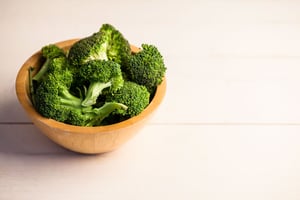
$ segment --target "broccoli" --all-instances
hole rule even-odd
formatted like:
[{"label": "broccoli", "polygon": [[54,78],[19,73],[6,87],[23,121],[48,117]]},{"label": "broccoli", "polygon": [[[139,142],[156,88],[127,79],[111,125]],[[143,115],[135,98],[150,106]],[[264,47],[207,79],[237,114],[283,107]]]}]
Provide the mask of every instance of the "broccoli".
[{"label": "broccoli", "polygon": [[113,112],[117,110],[121,111],[122,110],[126,110],[127,108],[128,107],[123,104],[114,102],[106,102],[105,104],[98,108],[92,108],[90,107],[79,110],[76,109],[69,113],[69,117],[65,122],[73,125],[82,126],[97,126],[102,125],[102,121],[106,118]]},{"label": "broccoli", "polygon": [[107,55],[108,59],[113,61],[121,65],[125,62],[126,62],[131,52],[130,44],[129,43],[120,32],[111,25],[109,24],[103,24],[101,28],[100,29],[100,33],[102,33],[103,37],[105,37],[108,42]]},{"label": "broccoli", "polygon": [[81,66],[79,70],[79,76],[85,81],[89,82],[89,83],[85,98],[82,103],[83,106],[90,106],[96,104],[97,100],[99,96],[105,88],[109,88],[109,90],[113,92],[121,88],[123,85],[124,80],[123,79],[121,70],[120,65],[112,61],[98,60],[92,60],[94,61],[90,61],[84,65]]},{"label": "broccoli", "polygon": [[165,74],[166,68],[164,64],[163,58],[158,49],[154,45],[146,44],[142,44],[142,50],[137,53],[133,54],[130,56],[126,65],[127,74],[130,80],[146,87],[152,95],[155,91],[156,87],[161,83]]},{"label": "broccoli", "polygon": [[131,53],[130,45],[121,33],[110,24],[103,24],[99,31],[74,43],[70,48],[69,52],[65,53],[62,49],[53,44],[45,46],[41,49],[44,62],[35,76],[33,67],[28,68],[29,91],[32,103],[38,112],[45,117],[68,124],[80,126],[98,126],[111,124],[122,121],[135,116],[139,114],[148,106],[157,86],[162,82],[166,69],[162,56],[155,46],[147,44],[142,44],[141,52]]},{"label": "broccoli", "polygon": [[63,122],[68,118],[68,115],[71,109],[81,109],[81,104],[82,100],[71,94],[69,90],[72,80],[72,73],[67,70],[62,73],[54,73],[48,74],[44,81],[40,84],[36,90],[34,97],[35,101],[35,106],[39,113],[48,118],[51,118]]},{"label": "broccoli", "polygon": [[[57,74],[62,73],[67,69],[66,57],[58,57],[47,61],[47,71],[44,71],[43,74],[42,78],[40,79],[38,80],[42,81],[41,79],[45,80],[47,80],[47,76],[50,74],[57,73]],[[33,105],[35,105],[35,92],[36,88],[38,88],[40,83],[35,82],[33,75],[34,68],[32,67],[30,67],[28,71],[29,73],[29,88],[31,100]],[[70,73],[69,71],[68,73]]]},{"label": "broccoli", "polygon": [[125,105],[129,108],[126,110],[118,110],[114,113],[124,116],[128,117],[132,117],[137,115],[141,113],[147,106],[149,103],[150,94],[147,89],[143,86],[133,82],[127,81],[125,81],[123,87],[118,90],[117,92],[113,93],[109,93],[106,100],[109,102],[117,102]]},{"label": "broccoli", "polygon": [[41,50],[43,59],[44,58],[46,58],[46,60],[42,66],[41,67],[37,74],[33,77],[33,81],[36,81],[37,83],[41,82],[48,70],[49,64],[51,63],[52,59],[59,57],[65,57],[65,54],[63,50],[57,46],[53,44],[49,44],[51,45],[44,46]]},{"label": "broccoli", "polygon": [[88,37],[82,39],[73,44],[69,51],[68,57],[71,64],[76,65],[81,65],[91,60],[111,60],[119,64],[121,64],[127,59],[131,52],[129,43],[119,31],[109,24],[103,24],[99,31],[95,33]]},{"label": "broccoli", "polygon": [[47,77],[40,85],[37,89],[35,95],[35,99],[36,103],[35,106],[39,113],[48,118],[54,119],[58,121],[68,123],[73,125],[88,126],[93,126],[100,125],[103,119],[105,119],[112,112],[116,110],[126,110],[128,107],[120,103],[111,102],[107,102],[102,106],[98,108],[86,107],[81,106],[83,100],[77,97],[72,94],[69,89],[72,82],[72,73],[67,70],[61,72],[57,71],[53,73],[49,73]]}]

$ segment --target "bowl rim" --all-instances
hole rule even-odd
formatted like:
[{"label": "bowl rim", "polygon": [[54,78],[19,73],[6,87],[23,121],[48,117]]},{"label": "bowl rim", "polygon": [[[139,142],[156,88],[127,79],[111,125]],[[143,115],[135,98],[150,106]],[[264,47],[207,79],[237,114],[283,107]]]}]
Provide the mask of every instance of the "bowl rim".
[{"label": "bowl rim", "polygon": [[[28,81],[28,71],[29,67],[31,67],[30,63],[34,60],[41,57],[41,49],[28,58],[21,67],[18,72],[16,77],[15,84],[15,89],[17,97],[20,103],[31,119],[35,119],[45,124],[51,124],[51,127],[57,129],[62,129],[72,131],[73,133],[84,134],[105,133],[118,130],[124,128],[128,127],[141,121],[153,112],[161,103],[165,95],[166,91],[166,77],[164,77],[162,83],[158,85],[155,93],[151,101],[147,107],[138,115],[118,123],[108,125],[92,127],[87,127],[72,125],[68,124],[44,117],[36,111],[32,104],[27,92],[28,90],[27,86],[26,81]],[[70,45],[79,40],[78,38],[61,41],[53,44],[55,44],[62,48]],[[139,48],[133,45],[130,45],[133,52],[139,51]]]}]

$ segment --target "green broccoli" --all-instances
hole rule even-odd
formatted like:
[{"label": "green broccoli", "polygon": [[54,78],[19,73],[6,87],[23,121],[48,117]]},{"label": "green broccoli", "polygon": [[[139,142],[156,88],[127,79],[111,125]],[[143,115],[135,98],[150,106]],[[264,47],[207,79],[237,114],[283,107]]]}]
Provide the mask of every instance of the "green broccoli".
[{"label": "green broccoli", "polygon": [[65,57],[65,54],[63,50],[57,46],[53,44],[51,44],[46,46],[45,46],[41,48],[42,57],[46,59],[44,63],[41,67],[37,74],[33,77],[33,81],[36,81],[37,83],[41,82],[48,70],[49,64],[51,63],[52,59],[59,57]]},{"label": "green broccoli", "polygon": [[131,117],[135,116],[139,114],[146,108],[149,103],[150,94],[147,89],[143,86],[133,82],[127,81],[125,81],[123,87],[118,90],[117,92],[113,93],[109,93],[106,97],[106,101],[111,102],[117,102],[125,105],[129,108],[126,110],[118,110],[114,113],[127,117]]},{"label": "green broccoli", "polygon": [[123,79],[121,70],[120,65],[112,61],[98,60],[93,60],[86,63],[87,64],[81,66],[79,70],[79,76],[85,81],[89,82],[89,83],[85,98],[82,103],[83,106],[90,106],[96,104],[97,100],[99,96],[105,88],[109,88],[109,90],[113,92],[121,88],[123,85],[124,80]]},{"label": "green broccoli", "polygon": [[88,37],[82,39],[73,44],[69,51],[68,57],[71,64],[76,65],[81,65],[91,60],[111,60],[119,64],[121,64],[127,59],[131,52],[129,43],[119,31],[109,24],[103,24],[99,31]]},{"label": "green broccoli", "polygon": [[37,89],[35,95],[35,106],[39,113],[48,118],[74,125],[83,126],[93,126],[100,125],[103,119],[105,119],[112,112],[116,110],[126,110],[127,106],[119,103],[113,102],[107,102],[99,108],[85,107],[81,106],[83,100],[77,97],[72,94],[69,89],[72,82],[72,74],[69,70],[65,70],[60,72],[56,71],[53,73],[49,73],[45,80],[43,81]]},{"label": "green broccoli", "polygon": [[82,126],[97,126],[102,125],[102,121],[109,116],[112,112],[117,111],[126,110],[127,108],[128,107],[123,104],[114,102],[106,102],[105,104],[98,108],[92,108],[90,107],[79,110],[76,109],[69,113],[69,117],[68,118],[65,122],[73,125]]},{"label": "green broccoli", "polygon": [[100,33],[103,35],[101,36],[107,38],[104,40],[108,41],[107,55],[108,59],[113,61],[121,65],[125,62],[126,62],[131,52],[130,44],[129,43],[119,31],[111,25],[109,24],[103,24],[101,28],[100,29]]},{"label": "green broccoli", "polygon": [[43,47],[41,51],[44,62],[35,76],[34,70],[31,66],[28,71],[29,79],[29,90],[32,103],[38,112],[45,117],[68,124],[80,126],[96,126],[112,124],[128,119],[139,114],[148,106],[157,86],[162,82],[166,69],[162,56],[155,46],[147,44],[142,44],[141,52],[135,53],[131,53],[130,45],[121,33],[110,24],[103,24],[99,31],[88,37],[82,39],[73,44],[70,48],[69,52],[65,53],[62,49],[55,45],[48,45]]},{"label": "green broccoli", "polygon": [[69,89],[71,85],[73,77],[71,71],[66,70],[62,73],[52,73],[47,76],[44,81],[40,84],[36,90],[34,97],[35,101],[35,106],[39,113],[48,118],[51,118],[63,122],[68,118],[69,113],[71,109],[81,109],[81,102],[83,101],[70,93]]},{"label": "green broccoli", "polygon": [[72,82],[71,87],[70,89],[73,94],[80,97],[83,97],[85,92],[85,87],[84,87],[82,82],[79,80],[78,75],[78,68],[70,64],[69,63],[66,57],[59,57],[52,59],[49,63],[48,70],[48,74],[54,73],[55,74],[60,73],[64,73],[64,70],[68,70],[70,74],[71,72],[72,74]]},{"label": "green broccoli", "polygon": [[153,45],[145,44],[141,44],[142,48],[140,52],[133,54],[130,56],[126,65],[127,74],[130,80],[146,87],[152,95],[155,91],[156,87],[161,83],[165,74],[166,68],[161,54],[157,48]]}]

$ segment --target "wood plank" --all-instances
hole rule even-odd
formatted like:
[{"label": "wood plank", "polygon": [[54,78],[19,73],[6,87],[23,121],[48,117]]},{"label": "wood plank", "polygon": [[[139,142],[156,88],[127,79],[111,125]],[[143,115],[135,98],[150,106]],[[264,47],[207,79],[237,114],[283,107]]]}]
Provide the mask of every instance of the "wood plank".
[{"label": "wood plank", "polygon": [[[15,199],[21,196],[25,199],[39,198],[52,199],[56,198],[79,199],[107,198],[112,199],[153,199],[158,198],[187,199],[229,199],[238,200],[243,199],[274,200],[287,198],[291,200],[295,200],[299,198],[300,176],[299,172],[300,164],[299,134],[300,126],[180,126],[152,125],[148,126],[134,138],[120,149],[111,153],[95,156],[83,156],[64,151],[49,143],[30,126],[1,126],[0,164],[0,199]],[[8,144],[4,148],[2,144]]]},{"label": "wood plank", "polygon": [[[298,90],[300,69],[299,68],[300,60],[280,58],[275,59],[269,58],[225,58],[212,58],[200,59],[194,58],[188,62],[180,61],[169,61],[167,95],[154,120],[157,123],[217,123],[299,123],[300,105],[299,107],[300,96]],[[190,73],[190,70],[195,71],[197,73]]]}]

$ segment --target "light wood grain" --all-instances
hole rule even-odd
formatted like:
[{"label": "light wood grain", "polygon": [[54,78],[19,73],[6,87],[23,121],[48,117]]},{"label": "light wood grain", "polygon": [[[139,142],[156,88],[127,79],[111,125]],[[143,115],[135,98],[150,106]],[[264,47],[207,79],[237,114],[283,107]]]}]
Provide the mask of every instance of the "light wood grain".
[{"label": "light wood grain", "polygon": [[[0,125],[1,132],[0,151],[5,149],[6,153],[0,153],[1,164],[0,169],[0,199],[18,199],[21,194],[22,199],[37,199],[41,197],[48,199],[72,199],[79,200],[83,198],[90,199],[104,198],[109,199],[143,199],[166,198],[171,196],[176,200],[187,198],[193,200],[201,197],[205,199],[229,199],[238,200],[242,199],[273,200],[278,200],[282,199],[297,200],[299,196],[300,178],[299,173],[300,161],[299,136],[300,126],[235,126],[225,125],[221,126],[183,125],[156,125],[146,126],[143,131],[119,149],[113,152],[99,156],[84,156],[72,153],[52,144],[47,138],[41,136],[33,125],[29,126],[22,125],[11,128],[6,125]],[[21,145],[2,147],[9,142]]]}]

